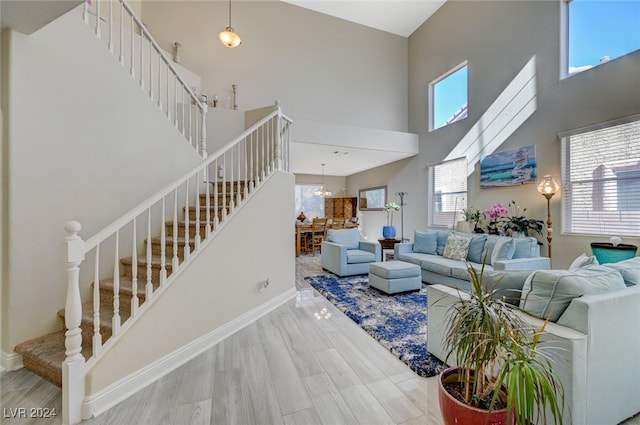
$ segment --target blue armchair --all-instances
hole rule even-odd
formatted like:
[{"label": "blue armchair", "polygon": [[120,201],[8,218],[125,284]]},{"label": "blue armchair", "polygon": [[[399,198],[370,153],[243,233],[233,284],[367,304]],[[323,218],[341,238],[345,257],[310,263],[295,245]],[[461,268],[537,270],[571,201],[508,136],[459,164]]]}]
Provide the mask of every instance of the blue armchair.
[{"label": "blue armchair", "polygon": [[321,252],[321,262],[323,269],[327,270],[340,276],[348,276],[368,273],[370,263],[381,261],[381,245],[377,242],[360,241],[360,234],[359,229],[355,228],[350,229],[332,229],[328,230],[326,240],[322,243]]}]

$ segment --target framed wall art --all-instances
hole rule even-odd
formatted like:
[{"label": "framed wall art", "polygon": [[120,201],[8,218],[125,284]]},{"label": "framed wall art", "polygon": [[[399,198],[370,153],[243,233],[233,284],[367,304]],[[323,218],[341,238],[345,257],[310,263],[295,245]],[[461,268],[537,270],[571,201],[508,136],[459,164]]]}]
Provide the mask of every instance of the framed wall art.
[{"label": "framed wall art", "polygon": [[529,145],[517,149],[493,153],[482,157],[480,161],[481,187],[485,188],[500,187],[535,183],[537,178],[537,171],[536,152],[535,145]]}]

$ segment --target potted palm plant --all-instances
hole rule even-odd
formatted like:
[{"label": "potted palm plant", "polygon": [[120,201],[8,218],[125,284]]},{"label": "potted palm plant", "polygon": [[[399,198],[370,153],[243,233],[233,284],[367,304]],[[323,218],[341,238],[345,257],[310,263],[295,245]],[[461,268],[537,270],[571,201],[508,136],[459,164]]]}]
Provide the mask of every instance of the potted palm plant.
[{"label": "potted palm plant", "polygon": [[441,372],[439,384],[439,400],[445,424],[510,424],[527,425],[541,422],[563,424],[564,391],[561,383],[553,370],[547,347],[540,345],[540,339],[547,322],[539,329],[535,329],[525,321],[517,309],[496,296],[496,289],[487,288],[483,282],[484,264],[479,272],[473,266],[467,265],[471,280],[471,292],[460,296],[459,300],[451,306],[446,324],[444,347],[448,356],[453,355],[458,366]]}]

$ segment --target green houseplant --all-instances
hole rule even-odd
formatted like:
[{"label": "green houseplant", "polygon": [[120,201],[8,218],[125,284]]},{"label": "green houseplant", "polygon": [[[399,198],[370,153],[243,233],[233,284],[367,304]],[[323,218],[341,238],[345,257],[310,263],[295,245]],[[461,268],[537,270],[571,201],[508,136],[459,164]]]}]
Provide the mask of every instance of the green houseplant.
[{"label": "green houseplant", "polygon": [[485,218],[485,213],[476,207],[471,206],[462,210],[463,216],[465,221],[473,225],[473,231],[476,233],[483,233],[482,229],[479,226],[480,221]]},{"label": "green houseplant", "polygon": [[[527,425],[550,419],[556,424],[563,424],[562,413],[564,405],[564,391],[561,383],[554,373],[547,348],[539,344],[546,322],[541,329],[534,329],[523,318],[515,307],[498,298],[495,289],[488,288],[483,282],[484,264],[479,272],[467,263],[471,281],[471,291],[467,296],[461,294],[461,298],[450,307],[446,324],[444,347],[448,356],[453,354],[458,367],[453,370],[449,369],[440,374],[440,404],[445,423],[457,416],[459,423],[471,424],[500,423]],[[479,417],[473,420],[464,413],[451,413],[446,410],[452,402],[443,401],[445,397],[453,397],[450,393],[457,393],[458,404],[479,412]],[[446,376],[450,376],[455,372],[454,384],[449,383],[447,388],[443,383]],[[487,417],[495,412],[502,414],[502,420]],[[547,419],[547,410],[551,417]]]}]

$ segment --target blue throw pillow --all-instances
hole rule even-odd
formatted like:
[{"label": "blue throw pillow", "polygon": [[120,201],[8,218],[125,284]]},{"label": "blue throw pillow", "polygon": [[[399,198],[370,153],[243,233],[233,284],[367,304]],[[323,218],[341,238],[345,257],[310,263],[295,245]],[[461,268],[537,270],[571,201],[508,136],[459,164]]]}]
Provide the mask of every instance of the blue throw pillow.
[{"label": "blue throw pillow", "polygon": [[415,231],[414,234],[413,252],[420,253],[436,255],[437,249],[438,235],[436,231],[429,231],[425,232]]},{"label": "blue throw pillow", "polygon": [[438,234],[437,241],[437,255],[443,255],[444,251],[448,238],[451,233],[447,231],[438,231],[437,234]]},{"label": "blue throw pillow", "polygon": [[483,263],[483,257],[485,245],[487,238],[487,236],[483,234],[473,236],[468,249],[467,259],[472,262],[479,263]]},{"label": "blue throw pillow", "polygon": [[508,260],[512,259],[515,251],[515,242],[513,238],[507,237],[500,237],[495,243],[493,250],[491,254],[491,265],[495,265],[496,262],[502,260]]}]

